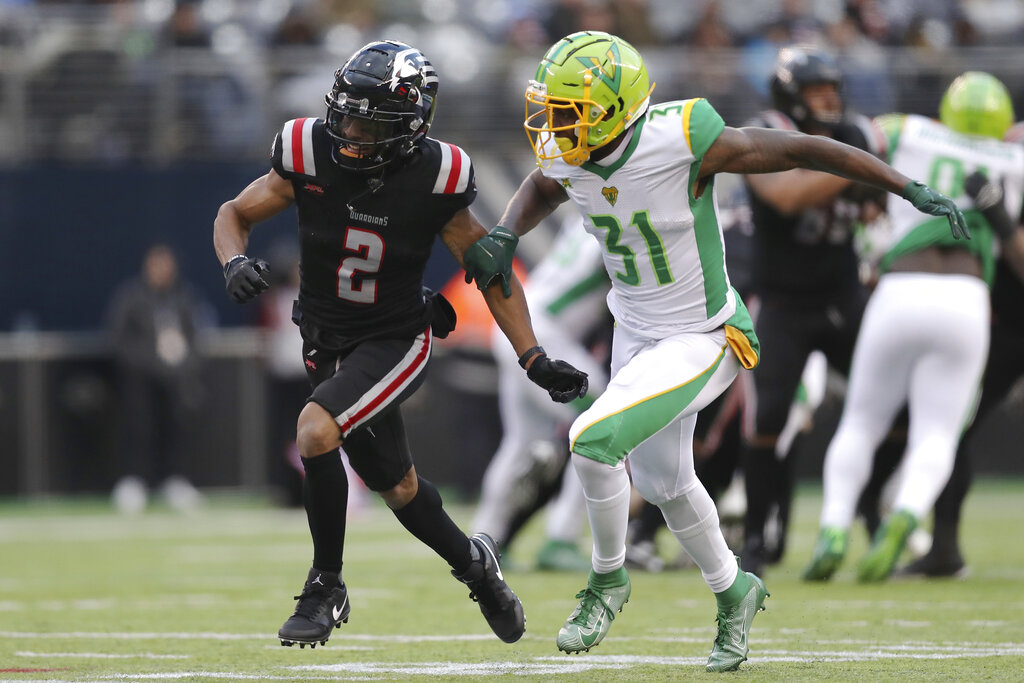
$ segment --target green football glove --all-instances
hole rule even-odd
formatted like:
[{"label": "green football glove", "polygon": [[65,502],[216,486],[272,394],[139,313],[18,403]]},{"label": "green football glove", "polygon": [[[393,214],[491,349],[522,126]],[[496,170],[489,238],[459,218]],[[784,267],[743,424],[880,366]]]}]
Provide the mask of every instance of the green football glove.
[{"label": "green football glove", "polygon": [[962,213],[951,199],[933,190],[919,181],[912,181],[903,188],[902,196],[913,204],[919,211],[935,216],[944,216],[948,219],[953,237],[957,239],[970,239],[970,234],[966,222]]},{"label": "green football glove", "polygon": [[510,230],[502,226],[496,226],[489,233],[472,244],[466,251],[463,257],[466,271],[465,282],[470,283],[475,279],[479,290],[484,291],[495,278],[499,278],[504,296],[509,298],[511,291],[512,269],[514,254],[519,238]]}]

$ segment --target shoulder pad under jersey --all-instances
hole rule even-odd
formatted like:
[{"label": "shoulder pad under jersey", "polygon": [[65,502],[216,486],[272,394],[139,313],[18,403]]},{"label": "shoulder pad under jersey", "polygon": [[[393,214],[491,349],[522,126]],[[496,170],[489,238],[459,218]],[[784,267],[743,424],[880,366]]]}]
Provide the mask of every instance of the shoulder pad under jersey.
[{"label": "shoulder pad under jersey", "polygon": [[467,192],[476,190],[475,176],[470,157],[462,148],[456,145],[431,138],[428,138],[421,143],[431,158],[439,158],[433,180],[432,194],[463,194]]},{"label": "shoulder pad under jersey", "polygon": [[272,166],[282,177],[291,178],[298,175],[312,177],[325,170],[330,160],[331,146],[324,128],[324,122],[320,119],[310,117],[294,119],[287,121],[275,138],[272,150]]}]

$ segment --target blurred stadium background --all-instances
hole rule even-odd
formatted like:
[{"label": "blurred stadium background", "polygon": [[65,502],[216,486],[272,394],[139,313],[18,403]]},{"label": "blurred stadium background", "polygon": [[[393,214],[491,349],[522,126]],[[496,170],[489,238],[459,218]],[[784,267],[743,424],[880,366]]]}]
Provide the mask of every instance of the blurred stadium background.
[{"label": "blurred stadium background", "polygon": [[[116,404],[103,316],[116,285],[135,274],[146,246],[162,240],[176,248],[183,276],[198,288],[210,307],[202,345],[206,365],[203,406],[189,435],[191,479],[199,486],[266,489],[276,456],[268,445],[265,346],[253,308],[228,302],[211,241],[213,218],[220,204],[268,168],[267,154],[274,135],[285,119],[323,115],[323,95],[346,56],[372,38],[396,38],[417,46],[432,60],[442,81],[433,135],[462,145],[474,158],[481,194],[473,209],[485,224],[493,222],[533,160],[521,128],[523,87],[549,43],[576,29],[615,31],[641,48],[657,86],[656,101],[703,95],[735,126],[767,105],[767,78],[778,46],[796,41],[830,47],[845,71],[847,104],[869,116],[895,111],[935,115],[940,95],[953,77],[968,68],[990,71],[1012,90],[1018,114],[1024,113],[1024,4],[1019,0],[185,0],[63,1],[0,0],[0,472],[0,496],[107,492],[117,477],[111,454],[116,434]],[[471,339],[464,348],[442,348],[431,381],[407,406],[418,465],[434,480],[472,494],[498,438],[492,368]],[[976,439],[979,473],[1024,473],[1019,446],[1023,391],[1019,393]],[[266,256],[295,236],[290,213],[256,230],[249,252]],[[428,272],[428,286],[441,287],[457,273],[450,255],[438,253]],[[806,477],[818,476],[823,443],[811,441],[812,454],[801,466]],[[544,237],[530,237],[521,248],[527,266],[545,246]],[[455,425],[471,412],[479,434],[456,438]]]}]

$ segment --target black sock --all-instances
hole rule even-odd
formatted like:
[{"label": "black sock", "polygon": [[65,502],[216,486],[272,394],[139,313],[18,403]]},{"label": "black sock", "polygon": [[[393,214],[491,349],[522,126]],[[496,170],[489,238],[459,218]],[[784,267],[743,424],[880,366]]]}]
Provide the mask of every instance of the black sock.
[{"label": "black sock", "polygon": [[657,531],[666,525],[662,510],[657,506],[645,501],[642,507],[638,517],[633,527],[634,534],[630,540],[633,544],[645,541],[654,541]]},{"label": "black sock", "polygon": [[470,545],[467,537],[455,524],[443,509],[440,495],[432,483],[418,476],[418,492],[403,508],[392,511],[396,517],[408,531],[448,562],[457,573],[464,573],[471,563]]},{"label": "black sock", "polygon": [[[562,483],[561,475],[551,480],[540,483],[535,497],[512,515],[504,539],[495,539],[499,547],[506,548],[511,545],[514,538],[532,517],[536,513],[547,505],[561,489]],[[573,472],[569,476],[576,476]]]},{"label": "black sock", "polygon": [[340,572],[342,565],[344,538],[345,534],[348,491],[348,480],[339,451],[337,449],[309,458],[302,458],[305,475],[303,483],[303,500],[314,547],[313,566],[326,572]]},{"label": "black sock", "polygon": [[935,503],[934,510],[933,542],[930,554],[950,558],[960,557],[958,538],[962,507],[970,486],[972,477],[972,470],[965,446],[962,441],[956,455],[955,465],[948,482]]},{"label": "black sock", "polygon": [[743,465],[747,503],[747,509],[744,521],[744,536],[745,552],[763,553],[765,526],[770,511],[776,500],[774,485],[779,479],[777,471],[781,465],[776,458],[774,446],[754,446],[748,444],[744,450]]}]

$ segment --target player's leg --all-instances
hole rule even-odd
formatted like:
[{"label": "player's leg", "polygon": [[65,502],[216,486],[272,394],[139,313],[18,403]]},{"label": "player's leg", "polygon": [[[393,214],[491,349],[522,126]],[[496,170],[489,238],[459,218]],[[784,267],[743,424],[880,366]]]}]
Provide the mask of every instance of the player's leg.
[{"label": "player's leg", "polygon": [[980,400],[975,418],[961,439],[957,452],[953,471],[945,487],[934,505],[933,543],[927,554],[904,567],[899,573],[932,577],[965,576],[968,570],[959,542],[960,521],[964,502],[970,489],[973,472],[968,445],[972,435],[990,412],[1004,400],[1007,394],[1024,373],[1024,356],[1019,352],[1024,346],[1024,335],[1005,323],[996,323],[991,330],[991,341]]},{"label": "player's leg", "polygon": [[[724,332],[678,335],[654,344],[620,326],[616,331],[612,379],[606,392],[574,423],[570,433],[574,465],[583,484],[594,543],[591,572],[587,587],[578,595],[581,601],[559,633],[558,646],[567,653],[585,650],[598,644],[607,632],[614,616],[630,596],[630,583],[623,565],[630,489],[623,462],[626,455],[689,411],[691,415],[721,392],[736,375],[738,363],[725,343]],[[675,488],[675,482],[644,478],[649,495],[657,499],[659,493]],[[679,447],[671,448],[671,458],[679,458]],[[716,525],[722,548],[728,549]],[[687,425],[688,437],[692,436],[692,424]],[[731,572],[734,579],[737,571],[734,563]]]},{"label": "player's leg", "polygon": [[540,409],[528,394],[538,388],[527,379],[515,358],[508,360],[503,355],[497,358],[499,411],[502,425],[502,436],[499,446],[484,472],[480,499],[470,526],[473,531],[488,533],[504,550],[510,538],[509,528],[512,520],[522,508],[531,507],[538,494],[539,483],[534,475],[545,463],[538,462],[533,449],[534,441],[554,438],[556,418]]},{"label": "player's leg", "polygon": [[829,580],[845,557],[850,530],[860,495],[870,476],[875,451],[905,401],[913,352],[907,340],[899,306],[893,306],[883,279],[867,307],[854,350],[846,398],[839,424],[826,452],[823,473],[824,496],[818,540],[810,563],[804,572],[804,580]]},{"label": "player's leg", "polygon": [[327,642],[333,628],[347,619],[349,611],[346,587],[341,575],[348,495],[348,480],[338,450],[342,442],[409,396],[422,383],[430,352],[430,337],[426,332],[411,340],[393,340],[360,345],[343,356],[305,343],[303,353],[307,373],[315,389],[299,416],[297,427],[297,445],[304,469],[303,500],[314,548],[313,563],[293,614],[278,632],[283,644]]},{"label": "player's leg", "polygon": [[763,608],[767,592],[761,579],[752,573],[741,571],[723,535],[717,510],[711,497],[697,477],[694,469],[692,446],[697,413],[691,411],[703,409],[716,395],[721,394],[735,376],[738,367],[734,363],[724,364],[705,386],[694,394],[680,418],[636,448],[630,455],[633,483],[644,498],[658,505],[669,529],[700,570],[705,581],[717,598],[719,631],[706,667],[708,671],[727,671],[736,669],[746,658],[748,651],[747,639],[754,615]]},{"label": "player's leg", "polygon": [[768,547],[778,547],[780,538],[766,538],[769,516],[777,514],[781,494],[786,490],[786,463],[777,454],[778,439],[786,424],[810,349],[807,338],[809,334],[808,312],[797,310],[784,302],[767,298],[762,302],[757,319],[758,336],[765,354],[748,384],[752,391],[747,400],[752,424],[741,453],[741,465],[743,470],[747,505],[744,521],[744,540],[741,562],[745,569],[760,575],[767,560]]},{"label": "player's leg", "polygon": [[918,520],[930,511],[953,470],[956,448],[963,430],[970,419],[988,351],[989,331],[989,294],[983,280],[965,276],[925,276],[901,279],[899,293],[904,303],[913,302],[916,310],[910,315],[917,338],[915,360],[910,378],[909,399],[910,422],[907,449],[900,482],[892,508],[876,535],[871,548],[858,567],[858,578],[863,581],[881,581],[889,576]]},{"label": "player's leg", "polygon": [[539,569],[554,571],[586,571],[589,567],[591,561],[580,552],[579,541],[583,531],[586,505],[584,491],[579,478],[571,468],[565,467],[561,479],[561,485],[556,497],[546,506],[546,539],[545,544],[538,553],[537,564]]}]

